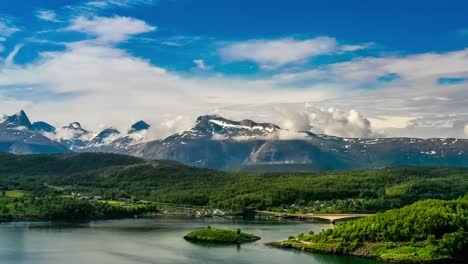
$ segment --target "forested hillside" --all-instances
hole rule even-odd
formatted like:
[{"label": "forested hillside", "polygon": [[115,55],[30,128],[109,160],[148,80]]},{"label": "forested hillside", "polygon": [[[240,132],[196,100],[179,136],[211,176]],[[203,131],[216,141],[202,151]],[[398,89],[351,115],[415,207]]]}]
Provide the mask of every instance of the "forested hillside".
[{"label": "forested hillside", "polygon": [[391,210],[369,217],[344,223],[339,225],[332,229],[328,229],[316,234],[311,233],[307,235],[301,234],[296,237],[291,237],[286,241],[270,244],[279,247],[290,247],[315,252],[320,252],[336,254],[347,254],[372,257],[387,261],[402,262],[414,262],[419,263],[456,258],[461,259],[465,256],[468,243],[468,197],[453,201],[429,200],[418,202],[400,209]]},{"label": "forested hillside", "polygon": [[168,203],[222,208],[238,211],[246,209],[266,209],[313,212],[375,212],[403,206],[419,200],[431,198],[444,199],[453,199],[466,195],[468,188],[468,169],[460,168],[427,168],[419,167],[313,173],[236,173],[189,167],[174,162],[160,161],[147,161],[132,157],[110,154],[87,154],[39,155],[16,156],[12,155],[0,155],[0,188],[27,190],[36,196],[59,195],[67,195],[73,192],[91,196],[96,195],[115,198],[134,198]]}]

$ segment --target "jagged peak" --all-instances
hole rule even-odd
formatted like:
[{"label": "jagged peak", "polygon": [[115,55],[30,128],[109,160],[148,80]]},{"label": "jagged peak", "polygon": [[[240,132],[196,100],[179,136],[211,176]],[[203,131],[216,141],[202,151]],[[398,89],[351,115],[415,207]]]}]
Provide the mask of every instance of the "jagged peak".
[{"label": "jagged peak", "polygon": [[99,133],[96,135],[95,139],[98,138],[104,138],[108,137],[112,135],[115,135],[120,134],[120,131],[115,128],[111,127],[110,127],[103,130]]},{"label": "jagged peak", "polygon": [[69,127],[75,129],[82,129],[81,124],[78,122],[73,122],[69,124]]},{"label": "jagged peak", "polygon": [[55,133],[56,129],[55,127],[45,122],[41,121],[37,121],[32,124],[32,126],[36,131],[43,132]]},{"label": "jagged peak", "polygon": [[80,134],[80,135],[85,134],[89,134],[89,131],[85,129],[83,129],[80,122],[76,122],[76,121],[71,123],[67,126],[62,127],[62,129],[67,130],[75,131],[76,132]]},{"label": "jagged peak", "polygon": [[29,128],[32,128],[32,125],[27,115],[24,110],[20,110],[20,111],[14,114],[15,115],[7,116],[5,118],[5,122],[6,122],[11,125],[22,126]]},{"label": "jagged peak", "polygon": [[128,132],[129,133],[137,132],[140,131],[149,129],[151,126],[149,124],[142,120],[139,121],[133,124]]},{"label": "jagged peak", "polygon": [[242,129],[243,128],[260,128],[260,127],[273,129],[274,130],[280,129],[280,127],[274,124],[270,123],[258,123],[252,120],[246,119],[239,121],[235,121],[227,119],[218,115],[205,115],[197,118],[195,129],[202,129],[204,130],[209,128],[213,128],[215,126],[227,128],[231,127],[232,128]]}]

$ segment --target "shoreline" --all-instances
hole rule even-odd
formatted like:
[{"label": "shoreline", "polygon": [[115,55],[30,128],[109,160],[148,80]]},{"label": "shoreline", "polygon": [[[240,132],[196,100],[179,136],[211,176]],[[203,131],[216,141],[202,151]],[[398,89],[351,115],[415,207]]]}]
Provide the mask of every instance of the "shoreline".
[{"label": "shoreline", "polygon": [[371,259],[388,263],[415,264],[433,264],[464,263],[464,257],[454,259],[454,258],[428,260],[426,261],[417,260],[413,261],[407,260],[399,260],[395,259],[391,260],[382,258],[377,254],[372,254],[379,248],[383,247],[385,243],[367,243],[360,246],[357,249],[350,253],[345,254],[331,251],[325,248],[316,248],[312,247],[312,242],[311,244],[307,244],[303,242],[282,241],[270,242],[264,244],[270,247],[281,249],[287,249],[295,251],[299,251],[311,253],[324,254],[328,255],[349,256]]}]

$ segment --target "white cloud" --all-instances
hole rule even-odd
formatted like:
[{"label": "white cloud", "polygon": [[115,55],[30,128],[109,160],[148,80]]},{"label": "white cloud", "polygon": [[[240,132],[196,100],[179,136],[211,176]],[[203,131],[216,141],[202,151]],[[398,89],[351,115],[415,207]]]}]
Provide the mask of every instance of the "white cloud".
[{"label": "white cloud", "polygon": [[[374,129],[383,128],[388,136],[400,135],[411,136],[450,136],[463,137],[463,127],[459,128],[452,124],[468,119],[459,115],[468,112],[468,101],[465,84],[441,88],[435,83],[424,85],[417,81],[402,85],[373,90],[356,90],[351,88],[356,82],[339,82],[335,85],[321,83],[299,89],[295,89],[287,84],[294,76],[289,79],[284,76],[257,80],[223,77],[188,78],[155,66],[120,49],[110,46],[94,44],[90,42],[78,42],[67,45],[66,51],[44,52],[38,61],[28,65],[0,66],[0,85],[4,87],[11,85],[22,85],[41,89],[46,86],[53,93],[70,93],[79,95],[62,101],[49,101],[37,104],[24,99],[14,104],[3,104],[8,98],[0,92],[0,113],[15,112],[16,108],[24,108],[36,117],[60,126],[67,124],[72,121],[80,121],[95,131],[103,122],[122,131],[126,131],[133,121],[143,119],[153,125],[152,136],[162,137],[191,126],[198,115],[217,113],[235,120],[247,118],[262,122],[272,122],[288,129],[309,131],[347,137],[366,137],[379,135]],[[377,118],[384,121],[374,127],[369,121]],[[303,102],[315,102],[310,105],[305,110]],[[275,106],[263,109],[259,109],[263,105]],[[450,121],[444,124],[442,120]]]},{"label": "white cloud", "polygon": [[194,60],[193,61],[196,66],[196,69],[203,70],[208,70],[211,68],[205,64],[204,60],[198,59]]},{"label": "white cloud", "polygon": [[52,10],[38,10],[36,13],[36,17],[39,19],[46,21],[58,23],[58,22],[62,22],[57,18],[57,14]]},{"label": "white cloud", "polygon": [[360,50],[365,49],[367,49],[373,46],[375,44],[373,43],[363,43],[365,44],[351,45],[343,45],[338,49],[343,52],[351,52]]},{"label": "white cloud", "polygon": [[323,134],[344,137],[355,138],[359,137],[364,138],[379,136],[377,132],[373,131],[370,121],[355,110],[351,110],[346,112],[334,108],[322,109],[309,105],[304,108],[304,111],[286,111],[282,110],[279,114],[281,121],[280,126],[286,129],[297,131],[309,131],[318,134]]},{"label": "white cloud", "polygon": [[13,51],[10,52],[5,60],[5,65],[8,66],[12,65],[14,63],[14,59],[23,46],[22,44],[18,44],[14,47]]},{"label": "white cloud", "polygon": [[464,126],[464,132],[465,138],[468,138],[468,124]]},{"label": "white cloud", "polygon": [[153,4],[158,1],[154,0],[94,0],[85,3],[86,7],[87,6],[104,9],[102,8],[110,8],[121,7],[119,8],[126,7],[134,7],[140,5],[148,5]]},{"label": "white cloud", "polygon": [[[34,120],[45,119],[58,127],[79,120],[87,127],[96,130],[104,123],[125,132],[133,121],[143,119],[153,125],[150,133],[159,137],[191,127],[197,115],[218,113],[234,120],[247,118],[262,122],[272,122],[286,128],[350,137],[366,137],[380,135],[374,130],[382,128],[388,136],[450,136],[463,137],[464,124],[468,123],[468,102],[466,82],[441,88],[435,81],[439,76],[456,77],[465,76],[468,68],[468,49],[452,52],[373,58],[357,58],[351,61],[327,65],[313,70],[292,72],[252,80],[238,77],[214,76],[190,77],[153,65],[146,60],[136,57],[113,44],[156,29],[143,21],[134,18],[114,17],[79,16],[72,20],[67,30],[80,31],[90,36],[90,40],[68,43],[63,51],[41,52],[38,60],[24,65],[17,65],[13,63],[16,52],[10,54],[9,64],[0,64],[0,113],[10,113],[24,107]],[[285,54],[269,57],[268,53],[253,56],[242,55],[244,59],[256,60],[263,66],[278,66],[300,62],[306,57],[319,53],[310,51],[308,56],[288,50]],[[55,100],[19,99],[13,99],[11,93],[6,93],[9,86],[28,86],[36,93],[52,93]],[[361,85],[389,73],[395,73],[401,76],[399,80],[382,85],[375,89],[360,89]],[[306,45],[301,41],[291,39],[291,44]],[[304,102],[312,102],[313,107],[304,108]],[[299,90],[293,83],[306,83]],[[340,46],[335,43],[334,52],[340,52]],[[59,94],[73,95],[62,99]],[[205,62],[200,60],[197,64],[207,66]],[[308,86],[307,80],[314,80]]]},{"label": "white cloud", "polygon": [[461,77],[468,76],[468,49],[463,50],[443,53],[428,53],[404,56],[405,57],[390,57],[368,58],[370,57],[359,58],[349,61],[327,65],[317,69],[293,74],[281,75],[282,79],[289,81],[295,81],[303,79],[312,79],[329,82],[342,83],[347,83],[351,82],[357,84],[376,80],[377,78],[387,74],[396,74],[402,79],[407,81],[424,80],[431,82],[437,81],[439,77]]},{"label": "white cloud", "polygon": [[179,47],[183,46],[182,44],[174,42],[168,41],[164,41],[159,43],[164,45],[171,46]]},{"label": "white cloud", "polygon": [[[322,100],[330,97],[335,91],[328,89],[317,89],[312,92],[307,90],[301,91],[276,90],[261,83],[245,81],[241,79],[220,77],[202,78],[187,78],[155,66],[120,49],[105,45],[95,45],[90,42],[78,42],[67,45],[66,51],[44,52],[36,62],[26,65],[0,66],[0,86],[4,87],[22,85],[46,92],[43,87],[47,87],[47,93],[69,93],[78,95],[64,100],[56,100],[37,104],[27,101],[16,104],[18,108],[24,108],[35,116],[58,126],[64,125],[74,121],[80,121],[86,126],[96,130],[103,122],[125,132],[132,121],[142,119],[154,125],[159,137],[166,136],[176,128],[189,127],[199,115],[214,113],[220,107],[241,103],[255,105],[259,103],[294,102]],[[0,112],[12,111],[1,103]],[[184,116],[174,124],[168,122],[178,116]],[[0,93],[1,102],[5,97]]]},{"label": "white cloud", "polygon": [[232,43],[220,49],[220,54],[224,60],[231,62],[236,61],[252,61],[258,63],[261,67],[268,68],[276,68],[288,64],[302,62],[311,57],[321,55],[333,53],[337,47],[337,43],[334,38],[326,37],[319,37],[305,40],[299,40],[291,38],[287,38],[276,40],[252,40],[241,42]]},{"label": "white cloud", "polygon": [[7,37],[19,31],[20,31],[20,29],[14,25],[12,23],[10,19],[2,17],[0,17],[0,36],[5,37]]},{"label": "white cloud", "polygon": [[118,42],[126,40],[131,36],[156,30],[156,27],[148,25],[147,23],[141,20],[133,18],[120,16],[108,17],[99,17],[95,16],[91,17],[80,16],[72,19],[70,26],[65,30],[81,32],[96,37],[98,41],[107,43],[108,42]]}]

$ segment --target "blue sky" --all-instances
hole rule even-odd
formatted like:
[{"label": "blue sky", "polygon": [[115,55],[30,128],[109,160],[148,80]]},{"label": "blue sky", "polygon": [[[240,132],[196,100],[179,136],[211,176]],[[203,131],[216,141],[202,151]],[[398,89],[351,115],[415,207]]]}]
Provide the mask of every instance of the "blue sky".
[{"label": "blue sky", "polygon": [[[188,126],[194,115],[215,112],[238,118],[245,117],[293,125],[291,129],[315,129],[319,123],[322,131],[344,136],[407,135],[416,136],[464,136],[464,123],[468,124],[468,110],[466,104],[468,25],[466,18],[468,3],[464,1],[308,1],[251,0],[221,1],[195,0],[47,0],[17,0],[0,4],[0,98],[4,103],[0,110],[6,112],[22,107],[37,113],[49,113],[51,122],[60,123],[87,118],[87,111],[98,112],[90,126],[124,126],[127,119],[143,117],[163,124],[178,118],[183,125],[161,125],[159,133],[165,129],[170,132]],[[96,105],[92,110],[79,107],[83,102],[92,102]],[[112,119],[105,115],[107,110],[121,114]],[[73,110],[62,114],[63,105],[73,105]],[[360,117],[355,121],[350,111],[357,111]],[[363,102],[363,98],[381,104],[375,105]],[[371,120],[371,128],[366,127],[364,120]],[[109,103],[101,103],[104,97]]]},{"label": "blue sky", "polygon": [[[468,5],[467,1],[451,1],[449,5],[441,1],[289,1],[268,0],[248,1],[244,0],[230,1],[192,0],[158,0],[149,5],[142,3],[134,3],[127,7],[117,6],[96,11],[99,15],[106,16],[120,15],[138,18],[151,25],[156,25],[159,30],[141,35],[141,39],[136,39],[121,45],[136,55],[149,59],[155,64],[177,71],[187,71],[193,67],[193,60],[202,59],[211,63],[217,70],[226,74],[246,74],[259,73],[254,64],[242,63],[225,64],[214,51],[221,42],[251,39],[270,39],[292,37],[299,39],[312,38],[316,36],[330,36],[345,44],[375,43],[373,49],[349,54],[326,56],[308,61],[310,65],[345,60],[364,54],[374,56],[387,52],[408,53],[441,52],[462,49],[468,45],[468,40],[466,16]],[[0,4],[0,14],[9,16],[21,30],[4,44],[10,48],[19,43],[27,42],[27,37],[45,37],[59,41],[67,41],[79,38],[79,34],[48,33],[37,33],[42,31],[61,28],[63,23],[51,25],[50,21],[41,20],[36,17],[38,10],[48,10],[56,12],[58,20],[65,22],[80,12],[71,7],[85,3],[84,1],[49,1],[19,0],[14,3]],[[49,45],[29,43],[30,52],[23,51],[17,59],[21,62],[27,62],[36,57],[38,51],[61,48]],[[180,46],[161,45],[162,42],[184,45]]]}]

